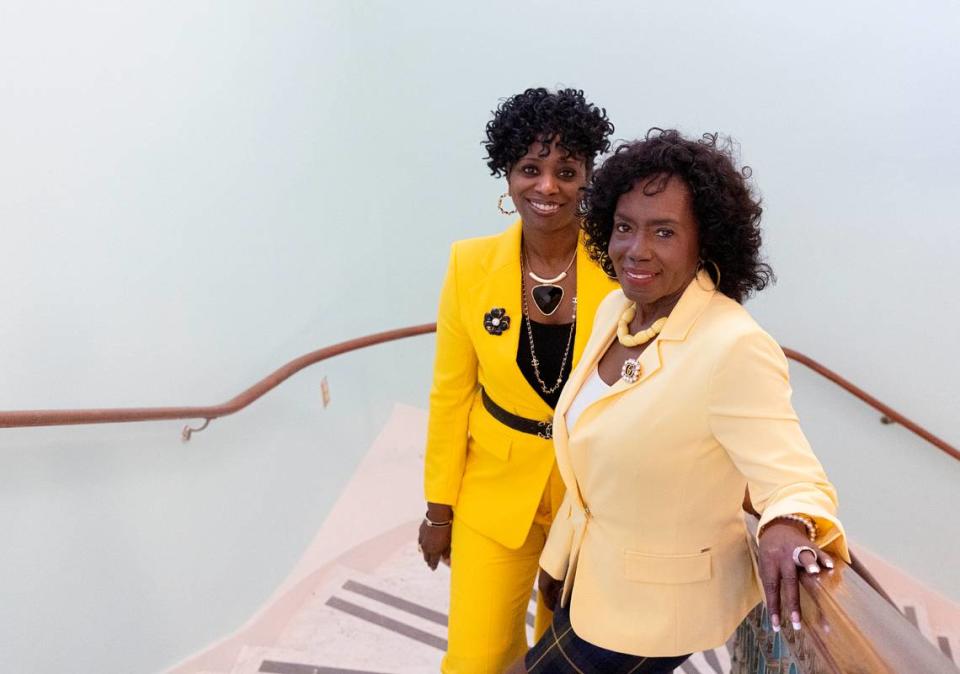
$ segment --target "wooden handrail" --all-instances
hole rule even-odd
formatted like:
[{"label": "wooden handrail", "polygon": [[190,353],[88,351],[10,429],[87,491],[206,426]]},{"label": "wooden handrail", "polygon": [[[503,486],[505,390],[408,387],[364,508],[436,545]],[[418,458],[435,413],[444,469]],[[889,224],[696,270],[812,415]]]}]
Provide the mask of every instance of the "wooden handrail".
[{"label": "wooden handrail", "polygon": [[[766,658],[769,664],[779,666],[773,670],[787,672],[787,667],[780,663],[795,661],[800,672],[822,674],[903,674],[907,672],[930,674],[957,674],[957,669],[901,613],[840,559],[835,557],[835,569],[814,575],[802,573],[800,592],[803,629],[795,633],[786,620],[778,638],[771,630],[762,605],[757,607],[738,630],[732,672],[738,674],[756,671],[748,661],[757,656]],[[758,519],[747,516],[747,526],[751,534],[751,553],[757,557],[755,537]],[[788,652],[774,646],[777,638],[786,639]],[[750,648],[761,651],[751,655]]]},{"label": "wooden handrail", "polygon": [[884,415],[884,421],[897,423],[943,451],[954,458],[960,460],[960,451],[930,432],[872,396],[848,380],[809,357],[792,349],[782,347],[785,355],[789,358],[804,365],[834,383],[880,412]]},{"label": "wooden handrail", "polygon": [[[211,406],[58,410],[35,410],[6,412],[0,411],[0,428],[131,422],[176,419],[206,419],[202,428],[211,420],[232,414],[246,407],[298,372],[318,362],[352,351],[392,341],[435,332],[436,324],[430,323],[377,333],[346,341],[311,352],[289,362],[225,403]],[[189,440],[191,434],[197,430],[186,427],[183,433],[184,440]]]},{"label": "wooden handrail", "polygon": [[[0,428],[131,422],[176,419],[205,419],[204,427],[211,420],[232,414],[244,408],[301,370],[326,359],[352,351],[392,341],[430,333],[436,330],[435,322],[372,334],[343,342],[311,352],[289,362],[235,397],[224,403],[212,406],[57,410],[0,411]],[[804,365],[841,387],[879,411],[887,418],[901,425],[956,459],[960,460],[960,451],[867,393],[841,376],[809,357],[792,349],[783,348],[787,357]],[[182,433],[186,441],[196,429],[186,427]]]}]

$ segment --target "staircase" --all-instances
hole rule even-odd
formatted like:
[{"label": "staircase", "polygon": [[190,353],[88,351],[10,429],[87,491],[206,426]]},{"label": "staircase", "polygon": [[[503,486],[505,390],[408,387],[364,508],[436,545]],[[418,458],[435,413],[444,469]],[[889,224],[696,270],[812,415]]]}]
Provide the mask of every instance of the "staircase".
[{"label": "staircase", "polygon": [[[232,636],[170,670],[171,674],[423,674],[437,671],[446,645],[449,570],[443,565],[431,574],[416,549],[415,541],[422,510],[419,493],[422,439],[425,428],[425,411],[398,405],[297,568],[260,613]],[[908,619],[955,664],[960,656],[960,607],[927,589],[912,578],[860,548],[858,553]],[[728,674],[732,663],[727,647],[695,654],[677,671],[686,674]],[[532,644],[533,597],[528,615],[528,639]]]}]

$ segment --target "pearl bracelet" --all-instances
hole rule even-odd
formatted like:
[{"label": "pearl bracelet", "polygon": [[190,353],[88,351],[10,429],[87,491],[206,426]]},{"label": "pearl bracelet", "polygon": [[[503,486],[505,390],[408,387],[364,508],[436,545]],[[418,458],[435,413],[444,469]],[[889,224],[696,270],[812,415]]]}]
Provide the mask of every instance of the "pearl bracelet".
[{"label": "pearl bracelet", "polygon": [[811,542],[815,542],[818,534],[817,526],[813,519],[807,516],[798,514],[787,514],[776,517],[765,525],[764,529],[777,520],[785,520],[794,521],[803,524],[807,531],[808,538]]}]

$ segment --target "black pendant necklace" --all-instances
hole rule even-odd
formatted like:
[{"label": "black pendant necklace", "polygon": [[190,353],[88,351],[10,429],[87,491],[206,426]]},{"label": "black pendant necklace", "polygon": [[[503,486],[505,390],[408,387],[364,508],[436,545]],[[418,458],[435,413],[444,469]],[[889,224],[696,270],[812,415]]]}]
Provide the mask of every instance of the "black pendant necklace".
[{"label": "black pendant necklace", "polygon": [[[557,283],[566,278],[568,271],[576,258],[576,249],[572,258],[564,270],[553,278],[542,278],[531,270],[527,271],[527,275],[539,284],[531,287],[531,296],[540,312],[547,317],[555,312],[562,302],[565,290]],[[522,267],[530,265],[526,259],[525,252],[521,251]]]},{"label": "black pendant necklace", "polygon": [[563,298],[564,292],[561,286],[553,284],[542,284],[531,287],[531,295],[539,311],[546,316],[552,315],[560,305]]},{"label": "black pendant necklace", "polygon": [[[560,365],[559,374],[556,381],[552,386],[548,387],[542,378],[539,367],[540,362],[536,355],[532,324],[528,310],[526,298],[526,286],[524,275],[525,257],[521,254],[521,290],[522,310],[528,338],[531,357],[531,363],[536,380],[542,392],[546,395],[551,395],[561,387],[564,381],[564,370],[570,353],[576,327],[577,297],[575,293],[572,299],[573,315],[565,349]],[[551,313],[556,310],[560,300],[558,299],[555,306],[551,309]],[[531,292],[536,301],[535,288]],[[562,298],[562,289],[557,286],[560,291],[560,298]],[[542,310],[538,302],[538,308]]]}]

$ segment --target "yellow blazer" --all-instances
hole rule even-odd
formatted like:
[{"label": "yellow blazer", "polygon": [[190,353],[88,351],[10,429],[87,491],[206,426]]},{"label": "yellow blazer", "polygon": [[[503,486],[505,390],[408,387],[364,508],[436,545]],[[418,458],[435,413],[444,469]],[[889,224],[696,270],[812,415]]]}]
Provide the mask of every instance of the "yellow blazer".
[{"label": "yellow blazer", "polygon": [[572,627],[581,638],[610,650],[648,656],[672,656],[714,648],[723,643],[762,596],[748,548],[740,506],[746,485],[763,524],[782,514],[803,513],[815,518],[821,533],[817,542],[848,558],[842,527],[836,516],[836,494],[802,432],[791,404],[787,362],[781,350],[738,303],[715,291],[703,272],[685,291],[657,339],[640,355],[641,375],[633,385],[620,380],[579,416],[573,429],[567,429],[564,413],[615,337],[618,318],[629,302],[620,290],[611,293],[600,305],[590,340],[557,405],[554,426],[558,468],[568,489],[541,556],[541,566],[554,577],[565,579],[561,602],[570,602]]},{"label": "yellow blazer", "polygon": [[[520,272],[521,221],[516,222],[502,234],[454,242],[440,300],[435,362],[425,458],[425,496],[428,501],[452,505],[458,519],[507,547],[518,548],[524,543],[555,460],[551,441],[510,429],[491,417],[483,406],[479,392],[481,385],[495,403],[515,414],[535,420],[551,420],[553,412],[528,383],[516,363],[522,318]],[[581,239],[577,260],[577,320],[572,362],[575,367],[590,333],[596,306],[617,284],[588,258]],[[502,306],[511,320],[510,327],[498,336],[484,329],[484,313]],[[552,497],[557,505],[562,497],[562,487]]]}]

